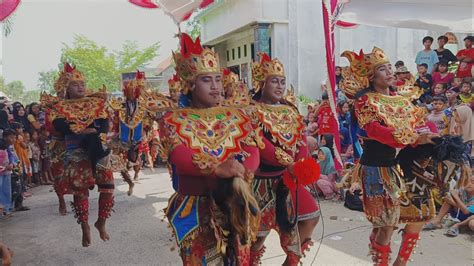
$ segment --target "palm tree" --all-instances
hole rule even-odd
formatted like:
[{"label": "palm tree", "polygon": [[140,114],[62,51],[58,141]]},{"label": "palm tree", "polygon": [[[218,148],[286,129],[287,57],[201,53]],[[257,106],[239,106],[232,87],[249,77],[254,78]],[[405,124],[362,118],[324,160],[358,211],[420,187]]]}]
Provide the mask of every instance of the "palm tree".
[{"label": "palm tree", "polygon": [[12,15],[2,22],[3,29],[3,33],[6,38],[11,32],[13,28],[13,21],[14,15]]}]

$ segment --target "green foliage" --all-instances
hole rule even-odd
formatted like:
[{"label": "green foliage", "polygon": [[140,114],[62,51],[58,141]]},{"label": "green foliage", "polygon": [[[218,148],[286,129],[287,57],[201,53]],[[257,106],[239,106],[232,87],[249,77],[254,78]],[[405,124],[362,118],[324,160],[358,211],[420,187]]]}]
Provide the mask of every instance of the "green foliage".
[{"label": "green foliage", "polygon": [[304,95],[299,95],[298,98],[299,103],[305,105],[307,105],[314,102],[314,100],[309,97],[308,97]]},{"label": "green foliage", "polygon": [[61,59],[61,63],[59,67],[61,70],[63,62],[69,62],[76,66],[78,70],[82,72],[86,78],[87,87],[91,89],[100,89],[102,85],[106,85],[109,91],[116,91],[120,90],[120,81],[121,73],[128,72],[132,72],[147,65],[151,61],[158,55],[159,43],[152,44],[152,45],[140,50],[136,42],[128,41],[124,43],[120,51],[110,51],[105,47],[98,44],[82,35],[76,35],[72,45],[63,44]]},{"label": "green foliage", "polygon": [[0,78],[0,91],[4,93],[10,100],[14,102],[17,101],[27,104],[39,101],[40,95],[40,90],[25,90],[25,88],[22,82],[20,81],[13,81],[7,84],[6,85],[4,79],[1,75]]},{"label": "green foliage", "polygon": [[201,24],[199,18],[199,16],[195,15],[194,16],[194,17],[186,22],[186,33],[191,36],[194,40],[201,35]]},{"label": "green foliage", "polygon": [[38,83],[38,87],[41,91],[45,91],[50,93],[54,93],[54,84],[57,78],[58,78],[59,72],[55,70],[50,70],[48,71],[42,71],[37,74],[39,74]]}]

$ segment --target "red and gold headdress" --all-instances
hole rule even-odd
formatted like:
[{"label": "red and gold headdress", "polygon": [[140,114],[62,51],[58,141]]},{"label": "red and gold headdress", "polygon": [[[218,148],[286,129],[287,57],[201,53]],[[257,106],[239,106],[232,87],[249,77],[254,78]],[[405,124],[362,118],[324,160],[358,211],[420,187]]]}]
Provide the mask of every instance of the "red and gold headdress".
[{"label": "red and gold headdress", "polygon": [[361,77],[369,77],[373,75],[375,68],[383,64],[389,63],[389,58],[385,54],[383,50],[377,47],[372,48],[372,53],[368,54],[364,54],[361,48],[359,55],[350,51],[346,51],[341,54],[342,57],[346,57],[349,61],[351,70],[357,75]]},{"label": "red and gold headdress", "polygon": [[65,93],[71,82],[85,81],[85,80],[81,72],[79,72],[76,68],[71,66],[69,63],[65,63],[63,71],[60,72],[59,76],[54,85],[54,88],[58,96],[59,95]]},{"label": "red and gold headdress", "polygon": [[172,78],[168,80],[169,89],[170,93],[173,91],[179,92],[178,93],[182,91],[183,87],[182,81],[178,76],[177,74],[174,74]]},{"label": "red and gold headdress", "polygon": [[369,78],[374,74],[375,68],[383,64],[389,63],[389,58],[385,55],[384,51],[377,47],[372,48],[372,53],[366,55],[361,49],[359,54],[351,51],[346,51],[341,54],[341,57],[345,57],[350,61],[350,66],[342,68],[342,79],[339,85],[340,89],[343,90],[347,97],[353,98],[356,93],[361,90],[369,86]]},{"label": "red and gold headdress", "polygon": [[182,32],[180,37],[181,49],[179,53],[173,53],[173,57],[176,65],[175,69],[180,78],[185,81],[194,82],[197,76],[204,74],[221,73],[219,65],[219,59],[217,54],[210,49],[201,47],[199,36],[194,43],[190,36]]},{"label": "red and gold headdress", "polygon": [[273,76],[278,76],[285,77],[285,73],[283,65],[280,61],[276,58],[272,60],[266,53],[261,53],[257,54],[259,55],[261,59],[260,63],[252,63],[252,82],[254,93],[257,93],[261,88],[262,84],[268,77]]},{"label": "red and gold headdress", "polygon": [[145,87],[145,73],[138,70],[137,70],[135,78],[125,83],[123,89],[124,96],[128,99],[136,99],[140,97],[141,93],[141,92]]},{"label": "red and gold headdress", "polygon": [[226,68],[223,68],[222,70],[223,76],[222,81],[224,89],[225,88],[234,84],[237,84],[239,80],[239,76],[235,73]]}]

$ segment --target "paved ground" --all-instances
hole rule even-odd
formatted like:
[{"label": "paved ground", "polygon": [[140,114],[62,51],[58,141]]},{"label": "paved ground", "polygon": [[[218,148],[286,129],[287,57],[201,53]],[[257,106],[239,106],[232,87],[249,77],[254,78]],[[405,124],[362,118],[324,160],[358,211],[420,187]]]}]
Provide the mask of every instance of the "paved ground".
[{"label": "paved ground", "polygon": [[[171,192],[169,176],[163,169],[159,169],[154,173],[147,171],[141,174],[133,196],[127,196],[125,192],[127,187],[120,179],[116,179],[117,188],[115,212],[107,225],[112,239],[106,243],[100,240],[96,231],[92,232],[92,247],[82,249],[80,240],[81,232],[71,213],[64,217],[59,216],[57,209],[57,200],[54,192],[50,192],[48,187],[41,187],[30,190],[34,195],[25,202],[33,209],[29,212],[15,213],[15,217],[8,220],[0,220],[0,239],[9,245],[15,252],[14,265],[181,265],[176,251],[172,251],[174,242],[171,238],[166,223],[161,221],[163,217],[163,209]],[[347,210],[339,203],[326,201],[321,203],[324,220],[324,237],[318,253],[315,257],[322,234],[322,221],[312,237],[318,241],[311,251],[303,261],[304,265],[310,265],[315,258],[315,265],[371,265],[367,253],[367,241],[370,230],[370,226],[361,213]],[[463,234],[456,238],[446,238],[441,230],[431,232],[424,232],[412,265],[473,265],[473,254],[472,235]],[[267,241],[267,252],[263,260],[263,265],[280,265],[284,259],[276,234],[272,234]],[[93,192],[91,196],[91,214],[90,221],[95,221],[97,214],[97,193]],[[400,243],[400,234],[394,237],[393,249],[397,250]],[[67,201],[72,200],[71,196],[67,196]]]}]

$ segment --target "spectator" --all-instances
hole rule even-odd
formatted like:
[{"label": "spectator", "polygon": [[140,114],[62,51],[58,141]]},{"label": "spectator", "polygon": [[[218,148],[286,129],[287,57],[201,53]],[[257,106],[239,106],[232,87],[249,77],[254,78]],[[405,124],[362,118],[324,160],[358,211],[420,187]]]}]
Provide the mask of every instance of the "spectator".
[{"label": "spectator", "polygon": [[448,70],[448,66],[446,62],[442,61],[438,64],[436,71],[433,73],[432,77],[433,83],[433,87],[437,86],[436,85],[441,83],[446,84],[451,84],[451,83],[454,78],[455,77],[453,73],[449,73]]},{"label": "spectator", "polygon": [[450,63],[448,62],[454,62],[458,61],[457,57],[448,49],[445,49],[444,47],[448,42],[448,37],[443,35],[441,36],[439,36],[437,40],[438,42],[438,48],[434,51],[437,53],[438,59],[440,63],[442,62],[446,64],[446,65]]},{"label": "spectator", "polygon": [[318,153],[318,157],[319,163],[321,167],[321,174],[320,178],[316,181],[316,185],[318,189],[322,192],[326,200],[334,198],[337,192],[336,185],[337,172],[334,165],[334,161],[330,149],[326,147],[320,147]]},{"label": "spectator", "polygon": [[433,94],[434,98],[436,96],[445,96],[445,93],[447,88],[447,84],[443,83],[438,83],[435,87],[434,85]]},{"label": "spectator", "polygon": [[405,84],[406,80],[410,80],[412,77],[411,73],[408,71],[407,67],[403,66],[397,68],[395,73],[397,78],[396,87],[401,86]]},{"label": "spectator", "polygon": [[433,38],[429,36],[427,36],[423,38],[423,40],[424,50],[421,51],[417,54],[415,62],[416,63],[418,67],[423,64],[427,64],[427,74],[431,74],[434,68],[434,65],[438,63],[439,62],[437,53],[435,51],[431,50],[431,46],[433,42]]},{"label": "spectator", "polygon": [[0,103],[0,129],[4,130],[8,128],[10,128],[9,119],[9,114],[7,105],[4,103]]},{"label": "spectator", "polygon": [[395,64],[395,69],[397,69],[403,66],[405,66],[403,61],[402,60],[398,60]]},{"label": "spectator", "polygon": [[13,146],[17,143],[17,132],[12,129],[8,129],[3,132],[3,138],[6,142],[8,146],[7,150],[10,163],[13,167],[11,175],[11,180],[12,202],[13,202],[15,211],[26,211],[31,210],[27,207],[23,206],[23,202],[24,198],[23,194],[25,190],[23,174],[20,160],[19,159]]},{"label": "spectator", "polygon": [[423,91],[423,93],[420,99],[423,103],[424,102],[426,101],[424,100],[426,96],[431,94],[432,81],[432,77],[428,72],[428,67],[426,63],[421,63],[418,67],[418,78],[416,82],[420,87]]},{"label": "spectator", "polygon": [[28,132],[30,130],[30,126],[26,115],[25,109],[22,104],[18,103],[15,103],[13,106],[13,114],[14,122],[18,123],[21,125],[22,129]]},{"label": "spectator", "polygon": [[462,83],[462,79],[457,77],[456,77],[452,80],[450,89],[452,89],[458,93],[460,92],[460,90]]},{"label": "spectator", "polygon": [[[474,131],[473,112],[470,106],[461,104],[453,109],[453,115],[454,121],[451,121],[450,128],[450,134],[455,135],[462,136],[463,140],[466,145],[466,155],[472,155],[472,143],[474,140]],[[466,158],[467,165],[470,158]]]},{"label": "spectator", "polygon": [[446,107],[447,102],[447,98],[444,96],[435,96],[433,99],[432,103],[433,107],[433,111],[428,115],[428,121],[433,122],[436,126],[438,131],[441,135],[445,135],[449,133],[449,120],[444,111]]},{"label": "spectator", "polygon": [[3,207],[3,211],[0,214],[6,217],[11,217],[12,208],[11,177],[11,172],[13,168],[13,164],[10,161],[8,154],[8,147],[13,143],[15,139],[15,135],[10,135],[9,136],[7,132],[4,137],[0,142],[0,203]]},{"label": "spectator", "polygon": [[461,87],[459,96],[462,103],[471,104],[471,103],[474,99],[473,95],[472,94],[472,86],[471,82],[464,81],[466,82],[463,82]]},{"label": "spectator", "polygon": [[336,86],[338,86],[339,82],[343,79],[342,74],[342,68],[340,66],[336,66],[335,70],[336,80]]},{"label": "spectator", "polygon": [[40,122],[41,113],[39,104],[34,102],[29,105],[27,109],[28,109],[28,113],[27,118],[30,124],[31,128],[32,129],[36,130],[40,130],[42,126],[44,126],[44,120],[42,125],[41,120]]},{"label": "spectator", "polygon": [[318,131],[319,135],[327,134],[331,134],[332,133],[332,129],[337,128],[337,122],[331,109],[327,92],[323,92],[322,98],[322,102],[316,113],[317,121],[319,129]]},{"label": "spectator", "polygon": [[340,135],[341,143],[341,152],[344,154],[352,143],[350,133],[350,126],[351,120],[350,111],[349,113],[350,108],[349,103],[346,101],[342,101],[338,103],[338,118]]},{"label": "spectator", "polygon": [[27,177],[31,177],[32,173],[31,172],[31,162],[29,161],[28,150],[28,146],[25,140],[23,133],[24,132],[22,127],[21,124],[17,123],[13,123],[12,128],[16,131],[17,135],[17,140],[15,144],[14,145],[15,151],[21,163],[22,168],[22,172],[25,174],[25,178]]},{"label": "spectator", "polygon": [[33,179],[36,184],[46,184],[51,185],[52,183],[47,182],[47,180],[44,181],[46,182],[42,182],[41,177],[41,151],[39,145],[39,136],[37,131],[32,131],[31,135],[31,139],[29,144],[32,156],[31,157],[31,162],[33,175]]},{"label": "spectator", "polygon": [[428,223],[424,227],[425,230],[430,230],[441,229],[442,227],[441,220],[449,213],[453,218],[457,218],[460,222],[453,225],[447,230],[446,235],[454,237],[459,235],[459,226],[467,225],[471,231],[474,231],[474,220],[472,219],[474,211],[474,176],[469,178],[468,184],[463,188],[456,190],[451,190],[450,193],[446,196],[445,201],[442,206],[438,214]]},{"label": "spectator", "polygon": [[474,48],[472,47],[474,40],[474,36],[467,36],[464,40],[465,45],[465,49],[459,50],[457,54],[456,55],[460,63],[458,67],[456,76],[460,78],[471,78],[472,76],[472,68],[474,61]]},{"label": "spectator", "polygon": [[44,182],[48,184],[53,182],[53,176],[51,170],[51,152],[49,148],[50,143],[51,143],[49,131],[45,130],[40,131],[39,143],[41,151],[41,165],[43,181]]}]

